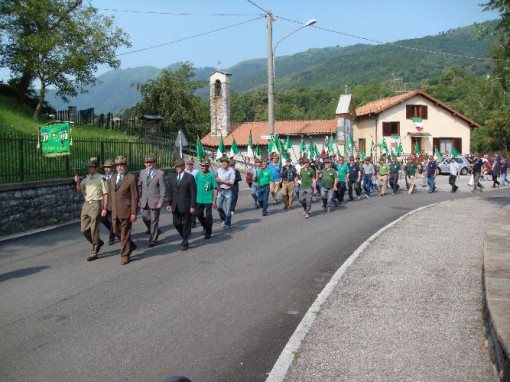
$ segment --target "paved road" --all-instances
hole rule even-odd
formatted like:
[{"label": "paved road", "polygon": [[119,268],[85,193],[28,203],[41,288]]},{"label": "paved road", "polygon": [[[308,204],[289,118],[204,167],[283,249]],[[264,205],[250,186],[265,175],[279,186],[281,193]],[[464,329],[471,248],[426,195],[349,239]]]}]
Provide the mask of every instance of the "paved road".
[{"label": "paved road", "polygon": [[[241,193],[239,209],[241,213],[234,215],[232,232],[221,231],[216,223],[213,239],[204,244],[198,228],[194,231],[189,252],[180,252],[177,234],[170,224],[170,215],[164,212],[162,222],[164,231],[161,245],[149,250],[141,221],[134,226],[135,239],[140,248],[129,266],[120,266],[117,245],[105,248],[99,261],[86,263],[88,247],[76,224],[0,243],[0,380],[23,380],[54,381],[58,380],[159,381],[176,374],[188,375],[195,381],[263,381],[304,314],[335,271],[362,242],[381,227],[412,209],[449,198],[473,196],[469,193],[450,194],[446,184],[436,194],[427,194],[422,187],[418,194],[380,197],[354,202],[327,215],[323,215],[317,202],[312,208],[312,218],[305,220],[298,209],[284,213],[279,206],[270,208],[271,215],[264,218],[251,208],[252,203],[247,190]],[[448,178],[442,177],[440,183],[446,183]]]}]

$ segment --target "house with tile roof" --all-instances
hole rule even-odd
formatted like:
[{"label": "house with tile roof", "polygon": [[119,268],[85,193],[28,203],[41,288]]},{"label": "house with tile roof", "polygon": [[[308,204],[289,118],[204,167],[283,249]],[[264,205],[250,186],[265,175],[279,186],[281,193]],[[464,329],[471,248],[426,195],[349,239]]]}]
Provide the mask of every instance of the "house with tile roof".
[{"label": "house with tile roof", "polygon": [[372,139],[377,148],[382,142],[383,138],[390,149],[401,141],[404,154],[413,154],[416,143],[420,149],[430,154],[437,148],[441,154],[449,154],[453,146],[460,153],[469,153],[471,149],[471,135],[474,128],[479,128],[480,125],[443,102],[433,97],[422,90],[416,90],[411,92],[392,97],[375,100],[357,108],[355,112],[356,116],[353,128],[353,139],[359,151],[369,153]]},{"label": "house with tile roof", "polygon": [[[289,151],[292,159],[297,160],[300,155],[299,148],[302,137],[308,145],[311,139],[321,151],[326,137],[333,135],[340,152],[344,150],[348,138],[352,136],[358,151],[369,154],[372,141],[377,149],[384,140],[390,149],[400,143],[405,154],[413,154],[417,143],[420,150],[432,154],[436,147],[442,154],[449,153],[453,147],[460,153],[469,153],[472,129],[481,126],[451,107],[421,90],[411,92],[370,102],[355,109],[351,93],[340,96],[334,119],[302,121],[275,121],[275,133],[282,139],[291,138],[292,147]],[[216,151],[222,136],[227,153],[234,139],[243,156],[246,157],[249,138],[251,133],[254,150],[258,145],[261,149],[263,158],[267,157],[268,135],[268,121],[230,123],[230,74],[216,70],[210,77],[211,131],[200,140],[206,148]],[[381,154],[376,148],[376,156]]]}]

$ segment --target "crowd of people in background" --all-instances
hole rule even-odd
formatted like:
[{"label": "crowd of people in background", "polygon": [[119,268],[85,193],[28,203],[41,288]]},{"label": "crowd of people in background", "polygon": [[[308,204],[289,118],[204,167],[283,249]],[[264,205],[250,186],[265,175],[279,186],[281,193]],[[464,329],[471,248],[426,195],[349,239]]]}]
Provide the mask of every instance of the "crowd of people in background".
[{"label": "crowd of people in background", "polygon": [[[205,159],[200,162],[200,170],[196,169],[193,157],[185,163],[180,157],[174,162],[175,171],[166,181],[164,172],[156,167],[157,157],[152,152],[144,158],[145,168],[137,175],[127,172],[127,158],[122,156],[106,160],[103,165],[104,175],[99,173],[100,164],[97,158],[91,158],[88,164],[88,175],[81,180],[77,174],[74,179],[76,192],[83,193],[85,199],[81,213],[81,231],[92,247],[87,261],[96,260],[104,243],[99,236],[99,225],[101,221],[109,232],[109,246],[120,241],[121,265],[129,264],[132,253],[137,247],[131,238],[131,228],[140,210],[149,240],[149,247],[157,246],[160,233],[159,224],[160,211],[165,206],[172,214],[174,226],[181,237],[181,251],[187,251],[192,228],[197,227],[197,219],[202,229],[203,239],[210,239],[213,231],[213,209],[217,210],[223,229],[230,230],[232,226],[232,215],[235,215],[242,176],[233,158],[220,157],[218,169],[212,169],[210,160]],[[459,190],[457,183],[463,169],[454,156],[438,158],[423,153],[406,157],[381,156],[377,162],[370,158],[325,156],[318,160],[302,157],[294,164],[289,157],[283,160],[274,152],[267,161],[255,157],[254,163],[246,169],[246,183],[250,186],[254,209],[260,210],[263,217],[269,216],[270,197],[273,205],[282,205],[283,210],[293,210],[296,204],[301,207],[304,218],[309,219],[313,201],[320,200],[323,211],[327,214],[344,202],[371,198],[375,195],[399,195],[403,179],[407,194],[416,193],[420,177],[421,185],[430,193],[436,192],[436,178],[440,172],[437,159],[448,164],[450,190],[453,194]],[[468,156],[471,192],[481,192],[485,188],[480,182],[481,178],[490,176],[494,188],[509,186],[507,157],[496,154],[492,157],[475,154]]]}]

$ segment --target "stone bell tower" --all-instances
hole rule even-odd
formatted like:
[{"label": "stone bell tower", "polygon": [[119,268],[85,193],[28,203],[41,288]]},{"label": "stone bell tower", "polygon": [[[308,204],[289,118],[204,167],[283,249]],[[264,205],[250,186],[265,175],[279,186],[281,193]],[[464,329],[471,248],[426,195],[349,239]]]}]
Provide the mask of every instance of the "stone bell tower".
[{"label": "stone bell tower", "polygon": [[211,137],[218,137],[223,136],[224,138],[231,132],[230,115],[230,78],[231,74],[217,70],[210,75],[210,101],[211,123]]}]

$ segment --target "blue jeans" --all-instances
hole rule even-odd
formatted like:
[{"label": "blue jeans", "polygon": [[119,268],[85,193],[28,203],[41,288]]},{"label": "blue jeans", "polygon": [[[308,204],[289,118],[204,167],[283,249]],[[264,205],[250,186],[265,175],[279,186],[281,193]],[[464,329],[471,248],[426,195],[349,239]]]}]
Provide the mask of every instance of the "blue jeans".
[{"label": "blue jeans", "polygon": [[435,187],[435,178],[433,177],[428,177],[427,179],[427,183],[429,187],[429,193],[432,193],[434,191]]},{"label": "blue jeans", "polygon": [[[220,218],[227,226],[231,226],[231,208],[232,190],[220,190],[217,199],[217,210],[220,216]],[[222,208],[225,204],[225,210]]]},{"label": "blue jeans", "polygon": [[262,186],[258,185],[258,204],[263,207],[262,208],[262,212],[265,216],[267,214],[268,202],[269,192],[270,188],[269,183],[268,185]]},{"label": "blue jeans", "polygon": [[507,177],[507,174],[501,174],[501,182],[503,186],[506,186],[510,184]]},{"label": "blue jeans", "polygon": [[366,195],[370,196],[370,195],[372,188],[372,174],[364,174],[363,177],[363,187]]}]

